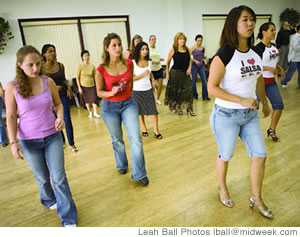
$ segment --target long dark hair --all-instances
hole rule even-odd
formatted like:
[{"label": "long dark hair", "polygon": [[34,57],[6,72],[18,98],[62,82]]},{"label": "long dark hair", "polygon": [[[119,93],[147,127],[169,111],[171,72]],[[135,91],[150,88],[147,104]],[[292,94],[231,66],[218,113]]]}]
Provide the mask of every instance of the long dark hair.
[{"label": "long dark hair", "polygon": [[[239,44],[238,40],[237,23],[241,15],[242,11],[246,11],[250,13],[254,18],[255,23],[256,21],[256,16],[253,10],[247,6],[243,5],[242,5],[232,9],[229,13],[224,24],[220,40],[220,48],[226,47],[227,46],[233,48],[238,48]],[[248,39],[248,45],[249,47],[253,46],[254,42],[254,32]]]},{"label": "long dark hair", "polygon": [[133,57],[136,63],[138,64],[138,63],[140,59],[140,52],[143,46],[146,45],[148,50],[148,53],[145,58],[148,62],[149,58],[149,47],[147,43],[142,41],[143,42],[138,43],[135,48]]},{"label": "long dark hair", "polygon": [[259,29],[259,32],[257,36],[257,39],[263,39],[263,33],[261,32],[265,31],[269,31],[268,30],[271,24],[272,25],[275,27],[275,24],[272,22],[267,22],[263,24],[262,24]]},{"label": "long dark hair", "polygon": [[56,49],[54,45],[50,44],[46,44],[44,45],[43,46],[41,52],[44,62],[46,62],[46,57],[43,55],[47,52],[48,48],[52,47],[55,49]]}]

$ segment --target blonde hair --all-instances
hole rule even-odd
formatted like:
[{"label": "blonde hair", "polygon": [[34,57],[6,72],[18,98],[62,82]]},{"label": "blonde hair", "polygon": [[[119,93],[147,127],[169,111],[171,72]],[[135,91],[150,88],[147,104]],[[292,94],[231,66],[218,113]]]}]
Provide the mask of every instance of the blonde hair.
[{"label": "blonde hair", "polygon": [[135,35],[131,41],[130,48],[129,50],[132,55],[134,54],[135,47],[134,43],[136,39],[139,39],[140,41],[144,41],[143,40],[142,36],[138,35]]},{"label": "blonde hair", "polygon": [[[110,62],[110,56],[108,52],[106,50],[109,46],[111,42],[112,39],[118,39],[122,46],[122,43],[121,39],[119,35],[115,33],[108,33],[106,37],[104,38],[103,43],[103,53],[102,55],[103,63],[102,65],[108,66]],[[127,66],[127,62],[121,53],[120,57],[120,61],[121,60],[123,64]]]},{"label": "blonde hair", "polygon": [[26,74],[24,72],[18,65],[23,63],[24,59],[28,54],[33,53],[38,54],[41,59],[42,57],[40,53],[37,49],[30,45],[26,46],[25,46],[19,49],[16,55],[17,59],[16,64],[16,79],[18,86],[18,92],[23,98],[27,98],[31,96],[32,96],[32,89],[28,79],[27,78]]},{"label": "blonde hair", "polygon": [[183,47],[185,48],[183,49],[187,49],[186,43],[187,39],[187,37],[181,32],[179,32],[175,35],[174,40],[173,47],[174,51],[177,51],[178,49],[178,41],[180,37],[184,37],[185,41],[185,43]]}]

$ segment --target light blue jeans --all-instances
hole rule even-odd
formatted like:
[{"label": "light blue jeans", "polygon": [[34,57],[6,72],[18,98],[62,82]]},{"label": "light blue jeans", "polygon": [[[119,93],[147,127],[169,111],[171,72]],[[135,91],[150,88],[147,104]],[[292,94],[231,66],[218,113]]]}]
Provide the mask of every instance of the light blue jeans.
[{"label": "light blue jeans", "polygon": [[218,154],[220,158],[224,161],[229,161],[233,155],[235,147],[238,138],[239,136],[246,146],[249,157],[257,157],[266,158],[267,154],[262,133],[258,116],[257,110],[248,109],[234,109],[226,108],[219,106],[215,104],[212,112],[210,118],[210,123],[218,145]]},{"label": "light blue jeans", "polygon": [[[23,140],[18,140],[22,149],[25,158],[29,164],[32,170],[39,188],[41,202],[45,207],[49,207],[56,203],[57,203],[57,209],[58,215],[61,219],[61,225],[64,226],[70,224],[75,224],[77,221],[77,210],[70,191],[64,167],[64,153],[62,137],[60,131],[54,134],[41,139]],[[54,191],[53,190],[50,181],[50,176],[53,185]]]},{"label": "light blue jeans", "polygon": [[290,62],[288,71],[287,72],[285,76],[285,79],[281,81],[281,85],[287,85],[287,84],[291,79],[297,68],[298,72],[298,86],[300,89],[300,62]]},{"label": "light blue jeans", "polygon": [[128,162],[126,154],[124,140],[123,141],[122,121],[127,131],[130,145],[132,164],[132,180],[139,180],[147,176],[145,166],[144,153],[143,149],[142,138],[140,134],[140,130],[138,114],[138,110],[137,106],[132,97],[122,101],[110,101],[102,98],[101,110],[101,114],[104,121],[110,133],[112,139],[112,143],[114,152],[117,169],[128,169]]},{"label": "light blue jeans", "polygon": [[197,73],[199,74],[202,81],[202,99],[207,99],[208,97],[207,85],[205,71],[204,64],[202,63],[203,64],[199,67],[193,63],[192,66],[191,72],[192,76],[193,94],[194,98],[198,99],[197,87],[196,85],[197,77]]},{"label": "light blue jeans", "polygon": [[8,139],[6,131],[4,121],[3,123],[2,117],[3,101],[3,97],[0,96],[0,145],[7,145],[8,143]]}]

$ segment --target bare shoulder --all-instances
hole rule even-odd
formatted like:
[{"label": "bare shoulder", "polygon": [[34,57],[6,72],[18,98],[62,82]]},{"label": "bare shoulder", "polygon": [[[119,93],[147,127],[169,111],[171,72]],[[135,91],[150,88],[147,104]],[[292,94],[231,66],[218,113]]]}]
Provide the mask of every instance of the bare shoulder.
[{"label": "bare shoulder", "polygon": [[15,85],[14,81],[11,81],[7,83],[5,90],[8,91],[12,92],[15,91],[16,88]]}]

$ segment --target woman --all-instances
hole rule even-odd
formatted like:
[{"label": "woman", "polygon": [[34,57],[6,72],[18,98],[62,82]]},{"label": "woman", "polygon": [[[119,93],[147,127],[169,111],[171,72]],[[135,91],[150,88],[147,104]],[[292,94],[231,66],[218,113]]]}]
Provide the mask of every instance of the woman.
[{"label": "woman", "polygon": [[161,65],[161,61],[165,60],[164,59],[160,57],[160,53],[159,49],[156,48],[156,37],[155,35],[151,35],[149,38],[149,45],[150,45],[149,49],[150,49],[149,53],[152,64],[151,70],[153,75],[155,79],[158,83],[156,101],[156,103],[160,105],[161,103],[159,99],[160,99],[161,92],[163,85],[163,69]]},{"label": "woman", "polygon": [[96,80],[97,95],[102,98],[103,98],[101,106],[101,115],[111,135],[117,168],[121,174],[127,174],[128,162],[125,150],[125,146],[123,138],[122,123],[123,123],[127,131],[130,144],[132,164],[132,180],[138,180],[142,185],[147,185],[149,182],[146,172],[143,147],[140,131],[137,107],[131,95],[132,94],[133,78],[133,66],[131,60],[125,60],[122,55],[122,47],[121,38],[116,33],[110,33],[104,38],[103,45],[103,63],[97,69],[95,78]]},{"label": "woman", "polygon": [[4,121],[3,123],[2,116],[3,103],[4,93],[3,88],[1,82],[0,83],[0,146],[5,147],[8,145],[8,140],[6,131]]},{"label": "woman", "polygon": [[[49,44],[45,44],[42,48],[42,54],[44,63],[42,65],[42,74],[51,77],[55,82],[57,86],[62,104],[63,106],[65,126],[68,140],[69,144],[71,148],[72,152],[77,152],[78,150],[76,146],[75,146],[73,129],[70,112],[70,104],[69,100],[72,95],[72,90],[69,85],[65,77],[64,64],[57,62],[56,57],[56,49],[54,45]],[[63,138],[64,140],[64,135]]]},{"label": "woman", "polygon": [[[97,118],[100,118],[100,116],[97,112],[97,100],[96,89],[94,80],[95,74],[95,66],[89,63],[90,55],[88,51],[84,49],[81,53],[81,57],[83,62],[78,66],[76,74],[76,81],[78,88],[80,94],[83,95],[84,100],[86,104],[87,109],[89,113],[89,118],[92,118],[93,115]],[[91,103],[93,108],[93,113],[92,112],[90,106]]]},{"label": "woman", "polygon": [[264,85],[262,75],[262,61],[260,51],[253,47],[256,16],[252,9],[246,6],[240,6],[232,9],[227,16],[220,39],[220,48],[213,60],[210,69],[210,76],[208,82],[208,92],[212,95],[216,96],[215,104],[210,119],[210,123],[218,145],[218,155],[216,163],[216,168],[219,185],[220,199],[223,204],[228,207],[233,207],[233,203],[229,195],[227,187],[226,179],[229,161],[233,154],[236,142],[239,136],[245,144],[251,161],[250,174],[251,178],[252,194],[249,199],[250,203],[250,207],[256,207],[262,215],[268,218],[273,218],[273,214],[266,206],[262,200],[261,195],[265,164],[265,159],[267,155],[261,130],[257,111],[258,103],[256,99],[256,91],[262,101],[264,117],[268,116],[270,112],[265,94]]},{"label": "woman", "polygon": [[195,40],[196,44],[191,48],[192,60],[192,67],[191,71],[192,75],[193,93],[193,97],[198,100],[197,85],[196,86],[197,79],[197,75],[198,73],[201,78],[202,82],[202,99],[205,100],[210,100],[209,96],[208,98],[207,85],[205,72],[204,63],[204,59],[208,60],[206,56],[204,56],[205,50],[205,49],[202,45],[203,37],[201,34],[197,34],[199,35],[196,35]]},{"label": "woman", "polygon": [[133,58],[133,56],[135,48],[138,43],[143,41],[143,38],[139,35],[135,35],[131,41],[130,46],[130,48],[126,50],[125,55],[124,54],[125,59],[129,59],[132,60]]},{"label": "woman", "polygon": [[272,140],[276,142],[280,142],[280,140],[276,134],[276,128],[282,113],[284,107],[282,99],[280,93],[279,89],[276,83],[275,77],[279,69],[281,76],[282,81],[285,77],[285,73],[283,68],[278,64],[279,58],[279,53],[275,45],[270,42],[275,39],[276,28],[273,22],[268,22],[261,25],[257,38],[262,41],[256,46],[261,49],[263,53],[263,75],[265,86],[266,94],[270,101],[272,105],[273,113],[272,111],[271,122],[269,128],[267,132],[268,137],[271,136]]},{"label": "woman", "polygon": [[[77,218],[77,212],[68,183],[64,167],[64,154],[62,137],[60,131],[64,128],[63,111],[63,107],[60,100],[56,86],[53,80],[49,77],[40,75],[41,63],[41,55],[33,46],[23,46],[17,53],[16,79],[8,83],[6,91],[6,101],[8,130],[12,154],[17,159],[23,160],[25,158],[29,164],[36,179],[40,194],[41,203],[46,207],[50,209],[57,209],[58,215],[61,219],[61,226],[76,226]],[[17,109],[19,113],[19,126],[17,126]],[[56,114],[55,116],[53,105],[56,109]],[[50,177],[53,187],[51,186]]]},{"label": "woman", "polygon": [[[183,109],[186,109],[187,113],[193,116],[197,116],[193,111],[193,103],[192,82],[190,78],[191,68],[191,61],[189,49],[187,48],[186,43],[187,37],[182,33],[180,32],[175,35],[174,40],[173,46],[168,55],[166,66],[166,77],[168,81],[165,96],[165,105],[168,105],[171,111],[175,110],[179,115],[183,115]],[[170,71],[169,69],[170,63],[173,58],[174,63]]]},{"label": "woman", "polygon": [[150,77],[153,83],[155,81],[151,72],[151,61],[149,61],[149,49],[147,43],[143,42],[137,43],[134,53],[134,58],[133,62],[134,66],[133,87],[133,92],[132,94],[135,101],[137,103],[139,115],[139,119],[142,126],[142,136],[148,137],[147,128],[145,122],[144,115],[152,115],[153,124],[154,130],[154,134],[157,139],[162,139],[162,135],[158,132],[158,112],[156,106],[152,88],[150,81]]}]

